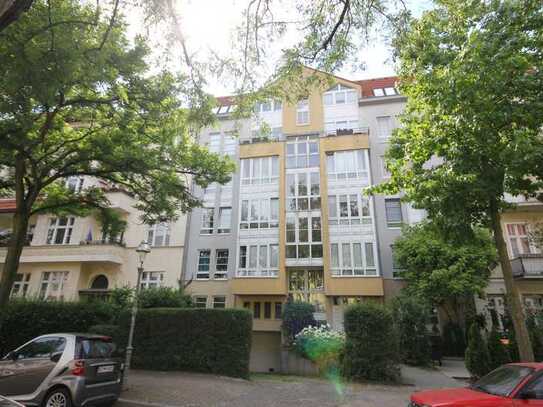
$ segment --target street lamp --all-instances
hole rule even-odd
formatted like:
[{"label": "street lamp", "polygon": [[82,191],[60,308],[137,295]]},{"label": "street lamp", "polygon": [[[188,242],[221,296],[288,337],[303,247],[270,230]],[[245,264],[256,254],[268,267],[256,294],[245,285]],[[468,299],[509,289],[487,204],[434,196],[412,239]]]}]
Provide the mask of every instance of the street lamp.
[{"label": "street lamp", "polygon": [[150,245],[146,241],[142,241],[136,250],[138,256],[139,264],[137,270],[137,282],[132,306],[130,327],[128,341],[126,351],[126,355],[123,379],[124,388],[128,388],[128,375],[130,368],[133,349],[133,340],[136,318],[138,307],[138,296],[140,289],[141,276],[143,272],[143,266],[146,256],[151,250]]}]

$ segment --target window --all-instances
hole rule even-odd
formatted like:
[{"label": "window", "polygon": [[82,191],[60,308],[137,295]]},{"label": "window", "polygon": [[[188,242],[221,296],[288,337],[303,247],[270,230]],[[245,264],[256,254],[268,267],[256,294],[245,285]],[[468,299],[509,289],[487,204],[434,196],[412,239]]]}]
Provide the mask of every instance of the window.
[{"label": "window", "polygon": [[315,171],[316,172],[306,173],[288,174],[286,178],[287,211],[302,211],[319,210],[321,209],[320,186],[320,173]]},{"label": "window", "polygon": [[264,319],[271,319],[272,307],[272,303],[270,302],[264,302]]},{"label": "window", "polygon": [[506,227],[512,257],[516,257],[522,254],[529,254],[534,252],[530,244],[527,225],[523,223],[517,223],[515,224],[507,224]]},{"label": "window", "polygon": [[333,276],[373,276],[377,275],[376,264],[375,266],[374,242],[344,242],[342,243],[333,243],[330,245],[331,255],[331,271]]},{"label": "window", "polygon": [[377,119],[378,135],[379,137],[384,139],[388,139],[392,133],[393,128],[394,130],[393,118],[390,116],[380,116],[375,119]]},{"label": "window", "polygon": [[46,337],[37,339],[17,350],[16,355],[17,360],[34,359],[49,359],[53,353],[59,353],[64,351],[66,341],[64,338],[56,337]]},{"label": "window", "polygon": [[399,198],[389,198],[385,200],[385,207],[387,226],[390,228],[396,227],[400,227],[402,223],[402,218],[401,203]]},{"label": "window", "polygon": [[350,104],[358,102],[358,94],[356,90],[340,84],[338,84],[333,87],[323,94],[323,101],[324,105],[344,104],[348,103]]},{"label": "window", "polygon": [[297,104],[296,117],[296,124],[299,125],[305,125],[309,124],[310,120],[309,107],[309,103],[308,99],[302,99],[304,100],[300,100]]},{"label": "window", "polygon": [[74,217],[61,217],[57,218],[51,218],[50,220],[48,232],[47,237],[47,244],[69,244],[71,237],[75,219]]},{"label": "window", "polygon": [[[332,133],[340,135],[345,134],[353,134],[352,130],[356,129],[360,127],[358,119],[353,119],[351,120],[332,120],[325,122],[325,132],[328,134]],[[342,130],[345,132],[335,132],[338,130]]]},{"label": "window", "polygon": [[31,273],[17,273],[11,291],[11,297],[25,297],[28,291],[29,284]]},{"label": "window", "polygon": [[380,156],[380,160],[381,174],[383,178],[390,178],[391,175],[387,167],[386,160],[384,156]]},{"label": "window", "polygon": [[282,317],[282,303],[280,302],[275,302],[274,313],[275,319],[281,319]]},{"label": "window", "polygon": [[270,100],[259,102],[255,104],[254,112],[257,113],[263,113],[272,111],[280,111],[282,108],[282,104],[281,100],[274,99],[276,100]]},{"label": "window", "polygon": [[163,285],[164,276],[164,272],[160,271],[153,271],[155,272],[147,271],[143,271],[140,283],[140,288],[143,289],[157,288]]},{"label": "window", "polygon": [[366,179],[369,177],[368,164],[367,150],[351,150],[347,151],[338,151],[327,155],[327,171],[329,179],[363,178]]},{"label": "window", "polygon": [[261,229],[276,228],[278,227],[279,213],[279,202],[278,198],[271,198],[267,199],[241,200],[241,206],[240,229]]},{"label": "window", "polygon": [[147,241],[150,245],[155,246],[168,246],[170,241],[170,230],[169,223],[163,222],[149,226],[147,236]]},{"label": "window", "polygon": [[112,355],[116,349],[116,345],[108,338],[99,337],[91,338],[86,338],[78,337],[76,344],[76,359],[110,359]]},{"label": "window", "polygon": [[82,177],[69,177],[66,181],[66,186],[70,191],[74,193],[78,193],[82,191],[84,183],[84,178]]},{"label": "window", "polygon": [[232,208],[230,207],[221,207],[219,210],[219,220],[218,233],[221,234],[230,233],[231,231],[231,220]]},{"label": "window", "polygon": [[207,306],[207,297],[205,296],[198,296],[194,297],[194,303],[196,308],[206,308]]},{"label": "window", "polygon": [[314,305],[316,312],[323,312],[325,308],[324,283],[324,276],[322,270],[290,270],[288,277],[288,286],[289,296],[296,301],[303,301],[312,303]]},{"label": "window", "polygon": [[380,97],[385,96],[391,96],[398,95],[399,93],[395,87],[386,87],[384,88],[377,88],[373,89],[373,92],[374,96]]},{"label": "window", "polygon": [[279,246],[277,244],[241,246],[240,245],[238,270],[237,275],[241,277],[274,277],[278,276]]},{"label": "window", "polygon": [[393,278],[402,278],[401,274],[403,270],[402,269],[398,263],[395,256],[394,249],[394,245],[391,245],[391,250],[392,268]]},{"label": "window", "polygon": [[385,87],[384,90],[385,95],[388,96],[396,95],[397,94],[397,90],[393,87]]},{"label": "window", "polygon": [[286,226],[286,257],[290,259],[298,258],[299,259],[322,258],[322,253],[321,220],[320,216],[308,216],[304,214],[296,213],[287,213]]},{"label": "window", "polygon": [[249,185],[270,184],[277,183],[279,178],[279,160],[278,156],[271,156],[269,157],[265,157],[241,159],[241,181],[242,185]]},{"label": "window", "polygon": [[216,252],[215,268],[214,279],[226,279],[227,277],[228,265],[229,249],[217,249]]},{"label": "window", "polygon": [[343,195],[333,195],[328,197],[329,215],[329,225],[347,225],[370,224],[372,222],[369,202],[368,198],[360,194],[348,194]]},{"label": "window", "polygon": [[253,307],[253,318],[256,319],[260,319],[261,313],[261,303],[259,302],[254,302]]},{"label": "window", "polygon": [[381,88],[376,88],[372,90],[374,91],[373,92],[374,96],[378,97],[383,96],[384,96],[384,90]]},{"label": "window", "polygon": [[200,233],[203,234],[211,234],[213,233],[214,223],[214,208],[203,208],[202,211],[202,224]]},{"label": "window", "polygon": [[197,279],[209,279],[210,265],[210,261],[211,251],[207,249],[203,250],[199,250],[198,266],[196,276]]},{"label": "window", "polygon": [[289,137],[287,141],[286,168],[296,168],[319,167],[319,141],[317,136],[299,136],[297,137]]},{"label": "window", "polygon": [[64,298],[64,294],[63,291],[66,284],[68,278],[69,272],[65,271],[54,271],[52,272],[43,272],[40,285],[40,290],[39,295],[40,299],[55,299],[59,300]]},{"label": "window", "polygon": [[226,297],[224,296],[214,296],[213,299],[213,308],[216,309],[222,309],[226,308]]}]

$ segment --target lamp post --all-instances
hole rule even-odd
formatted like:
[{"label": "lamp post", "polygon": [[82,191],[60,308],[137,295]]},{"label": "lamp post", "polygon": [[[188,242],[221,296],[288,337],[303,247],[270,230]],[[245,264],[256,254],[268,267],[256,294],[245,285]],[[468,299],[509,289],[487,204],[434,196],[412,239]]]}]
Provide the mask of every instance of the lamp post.
[{"label": "lamp post", "polygon": [[130,327],[126,351],[126,355],[123,379],[123,386],[126,390],[128,387],[128,378],[133,350],[133,340],[136,318],[138,307],[138,296],[140,289],[141,276],[143,272],[143,266],[146,256],[151,250],[150,246],[146,241],[142,241],[136,250],[138,255],[139,265],[137,269],[137,282],[132,306]]}]

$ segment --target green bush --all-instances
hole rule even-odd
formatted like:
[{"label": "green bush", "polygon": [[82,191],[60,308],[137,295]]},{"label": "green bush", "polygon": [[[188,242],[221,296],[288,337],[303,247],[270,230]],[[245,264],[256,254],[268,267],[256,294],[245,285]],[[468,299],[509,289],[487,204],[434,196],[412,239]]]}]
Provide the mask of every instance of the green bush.
[{"label": "green bush", "polygon": [[398,336],[394,326],[392,314],[389,309],[379,304],[369,302],[349,306],[345,312],[344,322],[346,337],[346,342],[343,360],[343,372],[345,376],[355,380],[369,380],[391,382],[399,381],[400,373],[399,363],[400,357]]},{"label": "green bush", "polygon": [[[143,309],[138,312],[134,338],[134,348],[132,367],[143,369],[168,371],[169,370],[184,370],[247,378],[249,374],[249,363],[251,343],[252,317],[248,310],[232,309],[198,309],[157,308],[153,309]],[[126,347],[130,321],[130,312],[121,314],[119,336],[115,339],[121,348]]]},{"label": "green bush", "polygon": [[443,346],[444,354],[447,356],[463,357],[465,353],[466,347],[465,334],[462,328],[456,323],[452,322],[448,322],[443,329]]},{"label": "green bush", "polygon": [[489,370],[492,371],[500,366],[511,362],[510,356],[507,347],[501,341],[502,335],[493,327],[488,336],[487,344],[489,356]]},{"label": "green bush", "polygon": [[140,308],[187,308],[192,306],[192,302],[190,296],[186,295],[180,290],[174,289],[170,287],[158,287],[143,290],[138,294]]},{"label": "green bush", "polygon": [[532,345],[534,356],[536,361],[541,361],[543,358],[543,334],[541,326],[537,324],[537,317],[536,313],[529,313],[526,322],[527,327]]},{"label": "green bush", "polygon": [[474,323],[470,328],[468,338],[468,346],[465,353],[465,359],[466,367],[472,376],[476,378],[479,378],[487,374],[491,369],[491,362],[489,352],[487,346],[481,333],[480,327]]},{"label": "green bush", "polygon": [[418,366],[425,366],[430,364],[431,356],[431,345],[429,333],[427,327],[430,317],[428,306],[415,298],[404,295],[401,295],[393,299],[391,304],[394,321],[399,336],[401,356],[403,362],[407,364]]},{"label": "green bush", "polygon": [[282,328],[289,343],[292,343],[295,339],[296,335],[308,326],[314,326],[318,324],[314,318],[314,306],[310,303],[295,301],[288,301],[285,305],[282,317]]},{"label": "green bush", "polygon": [[100,302],[71,302],[28,300],[11,300],[0,316],[0,354],[4,355],[29,340],[40,335],[57,332],[86,332],[92,325],[109,323],[114,320],[115,313],[113,308],[106,303]]}]

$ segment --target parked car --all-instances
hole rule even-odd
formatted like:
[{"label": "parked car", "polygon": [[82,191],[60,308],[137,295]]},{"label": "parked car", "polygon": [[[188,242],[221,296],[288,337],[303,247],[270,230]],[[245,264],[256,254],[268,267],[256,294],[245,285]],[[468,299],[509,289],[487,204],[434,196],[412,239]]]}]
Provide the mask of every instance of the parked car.
[{"label": "parked car", "polygon": [[86,334],[69,334],[61,333],[40,336],[26,343],[8,354],[0,360],[0,394],[20,402],[27,406],[66,407],[102,404],[113,404],[120,395],[123,364],[115,356],[116,348],[110,337]]},{"label": "parked car", "polygon": [[25,407],[25,406],[13,400],[7,398],[0,395],[0,407]]},{"label": "parked car", "polygon": [[413,394],[408,407],[516,407],[543,406],[543,363],[517,363],[504,365],[488,374],[467,388],[460,388],[422,391]]}]

